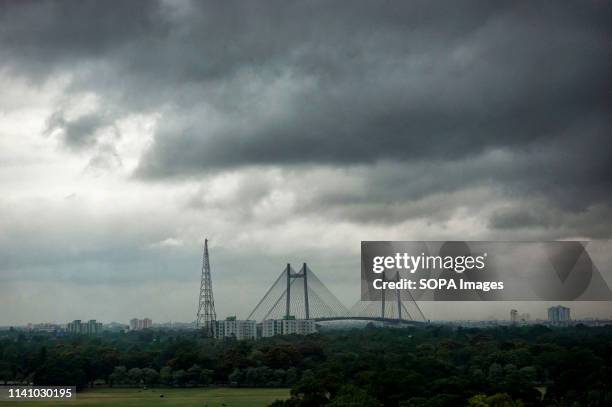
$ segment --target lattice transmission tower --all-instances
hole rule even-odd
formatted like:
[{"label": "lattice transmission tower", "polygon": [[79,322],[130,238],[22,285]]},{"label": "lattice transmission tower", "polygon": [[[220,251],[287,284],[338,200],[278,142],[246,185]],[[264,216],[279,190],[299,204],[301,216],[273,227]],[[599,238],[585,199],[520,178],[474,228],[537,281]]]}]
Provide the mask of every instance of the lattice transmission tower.
[{"label": "lattice transmission tower", "polygon": [[196,328],[202,328],[206,336],[214,337],[216,329],[216,314],[215,310],[210,265],[208,247],[208,240],[205,238],[201,275],[201,282],[198,308],[196,324]]}]

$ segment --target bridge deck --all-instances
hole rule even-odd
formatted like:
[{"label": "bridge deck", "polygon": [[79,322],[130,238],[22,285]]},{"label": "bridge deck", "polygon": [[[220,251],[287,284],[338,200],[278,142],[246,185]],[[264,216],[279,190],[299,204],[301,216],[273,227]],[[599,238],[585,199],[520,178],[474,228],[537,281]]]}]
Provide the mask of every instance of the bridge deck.
[{"label": "bridge deck", "polygon": [[382,322],[398,324],[419,325],[425,324],[427,322],[410,320],[376,317],[349,316],[345,316],[343,317],[339,316],[337,317],[333,317],[313,318],[318,322],[338,321],[345,320],[371,321],[374,322]]}]

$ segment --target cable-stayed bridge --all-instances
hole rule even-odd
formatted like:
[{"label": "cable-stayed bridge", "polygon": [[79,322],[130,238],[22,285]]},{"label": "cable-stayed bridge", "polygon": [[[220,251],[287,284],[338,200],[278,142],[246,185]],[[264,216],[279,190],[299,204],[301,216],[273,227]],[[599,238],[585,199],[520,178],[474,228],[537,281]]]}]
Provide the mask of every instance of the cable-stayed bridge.
[{"label": "cable-stayed bridge", "polygon": [[288,264],[249,315],[247,319],[261,321],[268,319],[279,319],[293,317],[300,319],[313,319],[319,321],[359,320],[376,321],[390,323],[415,324],[424,323],[426,319],[420,308],[412,297],[410,301],[402,300],[399,289],[394,293],[387,292],[380,301],[359,301],[349,309],[342,304],[331,291],[327,288],[305,262],[300,270],[296,271]]}]

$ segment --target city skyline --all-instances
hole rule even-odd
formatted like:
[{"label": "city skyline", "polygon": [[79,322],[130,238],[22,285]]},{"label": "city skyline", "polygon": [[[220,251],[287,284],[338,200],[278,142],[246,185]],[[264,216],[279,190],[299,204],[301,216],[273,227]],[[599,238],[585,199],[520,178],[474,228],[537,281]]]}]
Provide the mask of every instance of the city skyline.
[{"label": "city skyline", "polygon": [[[106,321],[120,320],[123,315],[149,315],[155,320],[193,320],[197,306],[203,236],[210,237],[212,275],[218,316],[247,314],[287,263],[307,263],[349,308],[359,297],[361,240],[588,240],[612,238],[611,120],[610,87],[610,49],[612,4],[567,2],[539,4],[468,1],[457,8],[452,3],[410,2],[381,5],[365,2],[352,5],[286,1],[249,4],[163,1],[129,1],[108,7],[104,2],[4,1],[0,6],[0,294],[0,326],[34,321],[70,321],[83,315]],[[510,307],[541,316],[550,304],[423,303],[423,309],[433,319],[507,317]],[[578,315],[607,317],[612,313],[609,303],[572,304]]]}]

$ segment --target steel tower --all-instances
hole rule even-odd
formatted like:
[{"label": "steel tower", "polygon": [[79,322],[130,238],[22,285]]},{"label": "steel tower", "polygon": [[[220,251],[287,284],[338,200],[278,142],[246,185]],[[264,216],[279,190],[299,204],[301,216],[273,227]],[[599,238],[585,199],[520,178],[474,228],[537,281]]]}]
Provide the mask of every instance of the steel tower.
[{"label": "steel tower", "polygon": [[216,316],[211,276],[208,247],[208,240],[205,239],[203,255],[199,301],[196,324],[197,329],[202,327],[206,336],[214,337],[216,329]]}]

